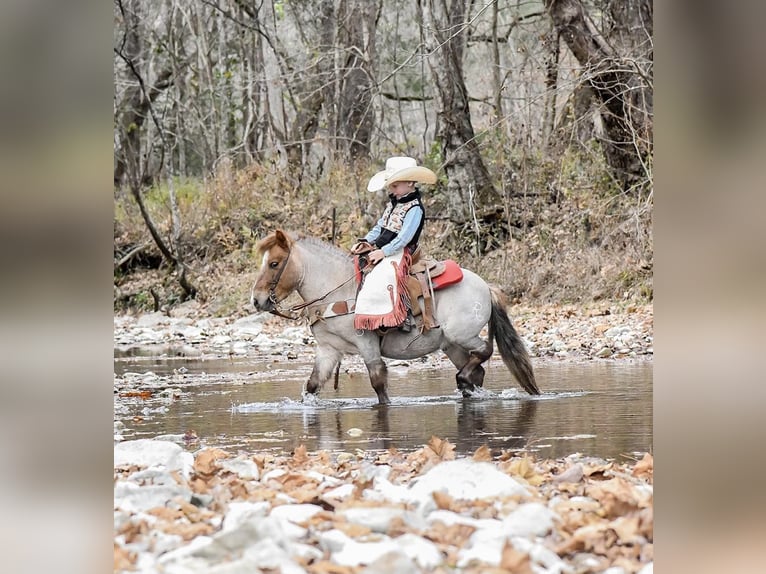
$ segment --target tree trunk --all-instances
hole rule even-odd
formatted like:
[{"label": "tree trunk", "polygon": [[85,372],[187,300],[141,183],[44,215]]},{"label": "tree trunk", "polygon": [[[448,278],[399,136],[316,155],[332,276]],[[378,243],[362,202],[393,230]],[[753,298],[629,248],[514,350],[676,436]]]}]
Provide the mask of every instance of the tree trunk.
[{"label": "tree trunk", "polygon": [[[602,106],[605,135],[601,140],[606,159],[613,173],[626,189],[647,179],[647,162],[651,154],[652,113],[651,108],[651,48],[645,61],[634,57],[623,59],[596,29],[583,7],[581,0],[545,0],[545,5],[558,31],[582,67],[584,80],[593,90]],[[651,17],[645,28],[638,29],[636,33],[651,38]],[[646,11],[647,0],[639,0],[636,4],[640,9]],[[620,14],[633,14],[624,11]]]},{"label": "tree trunk", "polygon": [[374,53],[377,14],[379,7],[366,0],[346,0],[341,2],[338,17],[339,25],[338,36],[343,55],[343,68],[339,73],[340,85],[339,134],[344,140],[341,148],[352,161],[369,156],[374,119],[372,100]]},{"label": "tree trunk", "polygon": [[479,152],[471,119],[468,96],[463,76],[462,61],[466,37],[465,28],[466,0],[452,0],[448,8],[444,0],[423,0],[421,4],[423,21],[426,31],[426,47],[429,55],[428,61],[435,83],[438,106],[438,123],[437,138],[442,152],[443,166],[448,177],[447,193],[449,200],[449,217],[457,222],[462,223],[473,218],[473,207],[485,208],[491,205],[497,195]]}]

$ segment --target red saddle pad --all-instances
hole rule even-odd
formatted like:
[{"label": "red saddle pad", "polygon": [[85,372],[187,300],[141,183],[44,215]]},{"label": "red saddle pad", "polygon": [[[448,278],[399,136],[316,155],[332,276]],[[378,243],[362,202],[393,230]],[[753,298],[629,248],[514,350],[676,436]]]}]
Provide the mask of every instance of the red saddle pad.
[{"label": "red saddle pad", "polygon": [[446,268],[444,273],[432,279],[433,290],[437,290],[443,288],[461,281],[463,277],[463,272],[459,265],[453,260],[448,259],[444,261]]}]

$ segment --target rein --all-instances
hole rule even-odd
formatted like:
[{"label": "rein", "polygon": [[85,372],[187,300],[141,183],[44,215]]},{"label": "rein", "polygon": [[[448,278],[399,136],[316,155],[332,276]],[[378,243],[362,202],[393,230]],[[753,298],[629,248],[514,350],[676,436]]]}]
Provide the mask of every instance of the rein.
[{"label": "rein", "polygon": [[285,259],[276,276],[271,282],[269,288],[269,300],[275,307],[268,313],[292,320],[297,320],[301,318],[301,314],[291,315],[296,312],[300,311],[313,304],[322,301],[332,293],[338,290],[356,277],[354,273],[347,279],[323,295],[314,299],[290,307],[286,309],[280,308],[279,302],[276,297],[275,290],[282,275],[287,265],[292,250],[290,249]]}]

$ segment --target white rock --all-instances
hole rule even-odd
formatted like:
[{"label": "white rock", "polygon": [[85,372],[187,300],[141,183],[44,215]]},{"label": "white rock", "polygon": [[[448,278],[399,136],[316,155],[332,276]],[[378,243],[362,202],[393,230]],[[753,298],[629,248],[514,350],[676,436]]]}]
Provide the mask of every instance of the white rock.
[{"label": "white rock", "polygon": [[173,475],[168,471],[158,468],[150,468],[144,470],[135,472],[128,477],[127,481],[142,485],[165,485],[178,486],[178,483]]},{"label": "white rock", "polygon": [[341,500],[353,494],[355,487],[353,484],[344,484],[324,493],[322,496],[324,498]]},{"label": "white rock", "polygon": [[500,529],[504,523],[500,520],[494,519],[475,519],[471,517],[463,516],[454,512],[445,510],[436,510],[428,514],[427,519],[428,524],[438,521],[442,522],[446,526],[450,526],[454,524],[464,524],[479,529],[485,528],[490,529]]},{"label": "white rock", "polygon": [[114,489],[114,508],[120,510],[134,513],[165,506],[167,502],[179,497],[187,501],[191,501],[191,490],[177,485],[156,485],[140,486],[130,482],[118,482]]},{"label": "white rock", "polygon": [[412,559],[403,553],[398,551],[386,553],[371,563],[361,571],[361,574],[419,574],[421,571]]},{"label": "white rock", "polygon": [[275,479],[287,473],[284,469],[276,468],[263,474],[261,481],[265,483],[272,479]]},{"label": "white rock", "polygon": [[306,521],[323,510],[320,506],[312,504],[288,504],[284,505],[276,506],[271,510],[270,516],[276,518],[283,519],[293,523],[301,523]]},{"label": "white rock", "polygon": [[142,467],[159,467],[169,471],[178,470],[188,478],[193,466],[193,454],[184,451],[182,447],[172,442],[166,441],[158,441],[150,439],[140,439],[118,443],[114,448],[114,467],[129,466],[134,465]]},{"label": "white rock", "polygon": [[325,487],[334,486],[341,484],[342,482],[341,480],[334,477],[323,474],[313,470],[303,473],[305,477],[311,478],[317,481],[320,485]]},{"label": "white rock", "polygon": [[396,518],[400,518],[404,516],[406,512],[403,508],[379,507],[361,507],[357,508],[350,508],[337,513],[349,522],[368,527],[374,532],[387,533],[392,521]]},{"label": "white rock", "polygon": [[301,539],[306,533],[306,529],[299,527],[284,520],[269,516],[262,518],[255,516],[228,530],[217,533],[208,544],[196,550],[192,555],[213,562],[223,561],[233,555],[239,554],[249,547],[261,540],[272,539],[278,544],[283,544],[287,541]]},{"label": "white rock", "polygon": [[504,519],[502,525],[503,531],[506,536],[520,536],[524,537],[545,536],[553,527],[553,520],[557,515],[541,503],[534,502],[521,505]]},{"label": "white rock", "polygon": [[[197,551],[206,547],[212,542],[212,538],[208,536],[202,535],[194,538],[187,544],[164,554],[158,557],[157,562],[160,564],[167,565],[178,562],[186,558],[193,556]],[[202,563],[206,565],[208,564],[199,559],[193,559]],[[169,565],[165,571],[170,572]]]},{"label": "white rock", "polygon": [[237,319],[232,325],[232,330],[239,335],[259,335],[263,329],[263,325],[268,318],[267,314],[255,314]]},{"label": "white rock", "polygon": [[331,552],[333,561],[341,565],[354,566],[369,564],[392,552],[401,552],[418,563],[422,568],[433,568],[442,563],[444,559],[441,553],[433,543],[413,534],[405,534],[395,539],[384,537],[379,541],[373,542],[357,542],[338,530],[335,529],[321,534],[319,538],[320,546]]},{"label": "white rock", "polygon": [[393,540],[406,555],[417,562],[418,565],[425,569],[432,569],[443,563],[444,557],[435,544],[430,541],[413,534],[406,533]]},{"label": "white rock", "polygon": [[515,537],[510,540],[515,549],[521,552],[528,554],[532,563],[533,567],[538,566],[538,571],[541,566],[546,574],[572,574],[575,570],[566,564],[555,552],[540,543],[529,540],[525,538]]},{"label": "white rock", "polygon": [[268,513],[271,506],[268,501],[252,502],[245,501],[241,502],[232,502],[228,504],[228,509],[222,523],[222,531],[229,531],[238,527],[243,523],[253,518],[260,517],[265,517]]},{"label": "white rock", "polygon": [[170,318],[158,311],[159,312],[148,313],[140,316],[136,322],[137,327],[156,327],[162,325],[168,325],[170,322]]},{"label": "white rock", "polygon": [[435,466],[424,475],[418,478],[416,483],[408,491],[408,501],[422,501],[427,497],[431,498],[433,492],[440,491],[444,492],[455,499],[471,500],[519,495],[524,497],[529,496],[527,489],[511,477],[501,472],[492,464],[485,462],[476,462],[469,458],[443,462]]},{"label": "white rock", "polygon": [[243,480],[259,480],[260,470],[256,463],[250,459],[237,457],[238,458],[221,461],[221,466],[223,470],[237,475]]}]

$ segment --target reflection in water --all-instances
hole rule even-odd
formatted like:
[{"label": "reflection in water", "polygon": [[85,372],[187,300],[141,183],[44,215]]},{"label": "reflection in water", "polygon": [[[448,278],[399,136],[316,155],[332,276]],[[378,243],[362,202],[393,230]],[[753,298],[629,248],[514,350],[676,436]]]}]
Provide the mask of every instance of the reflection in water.
[{"label": "reflection in water", "polygon": [[[449,370],[413,371],[404,366],[390,368],[390,393],[394,404],[386,407],[378,406],[366,376],[354,372],[341,374],[339,389],[325,388],[319,398],[301,401],[300,394],[309,364],[255,364],[245,361],[229,361],[229,370],[224,364],[186,363],[184,375],[168,375],[167,384],[182,391],[178,400],[123,398],[115,402],[115,417],[125,425],[121,433],[125,439],[177,434],[193,428],[201,440],[189,449],[211,446],[248,451],[268,449],[289,452],[301,444],[310,450],[383,450],[394,448],[407,452],[421,447],[434,435],[454,443],[458,453],[470,453],[485,444],[496,453],[503,450],[526,450],[548,457],[560,457],[576,452],[611,458],[652,450],[652,366],[651,362],[619,363],[596,362],[577,364],[552,363],[535,366],[543,395],[533,398],[518,390],[501,366],[488,370],[484,389],[478,396],[464,400],[454,388],[454,373]],[[151,364],[145,362],[120,365],[122,372],[155,371]],[[361,429],[361,435],[347,433],[351,428]]]}]

